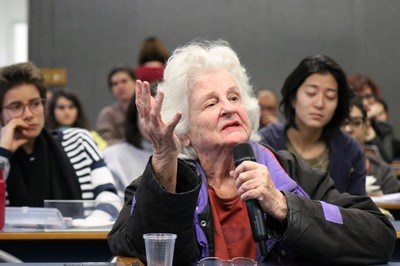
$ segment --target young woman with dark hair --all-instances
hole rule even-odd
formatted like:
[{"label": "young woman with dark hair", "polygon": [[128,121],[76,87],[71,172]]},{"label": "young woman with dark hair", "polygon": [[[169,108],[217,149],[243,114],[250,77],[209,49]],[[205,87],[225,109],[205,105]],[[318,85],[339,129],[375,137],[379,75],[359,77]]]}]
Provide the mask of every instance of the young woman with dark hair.
[{"label": "young woman with dark hair", "polygon": [[358,143],[349,136],[340,131],[340,127],[348,116],[350,111],[350,103],[353,93],[347,83],[345,74],[341,67],[330,57],[322,55],[306,57],[300,63],[285,80],[282,90],[282,99],[280,106],[284,113],[287,123],[272,124],[267,127],[262,128],[259,132],[263,140],[277,150],[288,150],[298,155],[314,167],[329,172],[339,191],[359,195],[366,195],[365,184],[366,170],[362,152]]}]

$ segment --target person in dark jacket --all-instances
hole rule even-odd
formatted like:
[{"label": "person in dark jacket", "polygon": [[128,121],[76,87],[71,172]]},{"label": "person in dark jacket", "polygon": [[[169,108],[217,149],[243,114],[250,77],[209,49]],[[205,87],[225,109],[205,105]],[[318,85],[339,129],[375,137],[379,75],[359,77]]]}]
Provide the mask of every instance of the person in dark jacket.
[{"label": "person in dark jacket", "polygon": [[[114,255],[138,257],[141,261],[146,261],[143,233],[164,232],[177,234],[174,252],[174,265],[189,265],[203,258],[213,256],[225,260],[237,257],[247,257],[257,261],[267,260],[275,262],[312,261],[323,263],[341,263],[370,264],[387,262],[391,256],[396,237],[395,231],[389,220],[380,212],[370,198],[339,192],[326,172],[313,169],[301,159],[285,151],[276,152],[271,148],[255,142],[259,119],[259,110],[245,69],[228,43],[221,41],[188,44],[175,50],[166,67],[163,80],[155,98],[150,95],[150,83],[137,81],[136,101],[141,126],[150,138],[153,145],[153,153],[142,176],[127,187],[125,194],[125,205],[108,236],[109,247]],[[246,207],[246,200],[256,200],[262,210],[268,238],[260,240],[258,246],[254,241]],[[234,146],[248,142],[255,155],[254,161],[246,160],[235,168],[233,154]],[[257,247],[267,246],[268,254],[265,258]]]},{"label": "person in dark jacket", "polygon": [[348,135],[341,132],[340,128],[350,111],[350,102],[353,94],[346,80],[346,75],[340,66],[330,57],[324,55],[308,56],[301,61],[297,67],[287,77],[281,90],[282,98],[280,105],[286,119],[286,123],[272,124],[259,130],[259,133],[263,140],[277,150],[285,149],[299,156],[315,168],[328,171],[336,186],[339,191],[357,195],[366,195],[365,187],[366,169],[362,151],[358,143]]}]

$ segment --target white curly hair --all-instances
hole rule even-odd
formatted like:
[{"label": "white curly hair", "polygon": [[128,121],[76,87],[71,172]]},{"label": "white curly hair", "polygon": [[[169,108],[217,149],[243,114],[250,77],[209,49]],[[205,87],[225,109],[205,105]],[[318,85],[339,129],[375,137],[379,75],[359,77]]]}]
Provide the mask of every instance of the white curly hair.
[{"label": "white curly hair", "polygon": [[[224,69],[230,73],[236,82],[241,94],[241,98],[251,124],[252,134],[251,138],[257,140],[258,138],[257,131],[259,123],[259,107],[258,102],[254,95],[253,89],[250,84],[246,69],[242,66],[236,53],[226,41],[220,40],[215,41],[194,41],[176,49],[168,61],[165,68],[163,81],[157,87],[164,91],[164,99],[161,111],[161,115],[164,121],[169,121],[178,111],[182,111],[182,118],[174,130],[178,137],[184,136],[189,130],[189,93],[199,76],[214,69]],[[179,157],[194,160],[198,158],[196,150],[191,145],[187,146],[182,145],[182,149]]]}]

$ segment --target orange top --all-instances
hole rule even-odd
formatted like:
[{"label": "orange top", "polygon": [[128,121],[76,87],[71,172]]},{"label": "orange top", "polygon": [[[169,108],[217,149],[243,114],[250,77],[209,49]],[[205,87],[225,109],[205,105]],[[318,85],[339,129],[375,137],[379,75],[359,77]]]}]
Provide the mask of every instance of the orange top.
[{"label": "orange top", "polygon": [[235,257],[246,257],[256,259],[256,246],[253,237],[245,203],[241,201],[238,196],[231,198],[224,199],[219,197],[213,188],[209,186],[208,191],[214,222],[214,245],[215,249],[214,256],[218,257],[225,260],[234,258]]}]

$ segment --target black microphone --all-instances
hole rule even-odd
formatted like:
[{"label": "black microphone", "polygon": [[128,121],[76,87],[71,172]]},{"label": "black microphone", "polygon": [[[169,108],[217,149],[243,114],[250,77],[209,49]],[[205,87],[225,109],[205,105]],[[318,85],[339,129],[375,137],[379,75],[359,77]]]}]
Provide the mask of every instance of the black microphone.
[{"label": "black microphone", "polygon": [[[249,219],[251,226],[254,241],[259,244],[260,251],[262,256],[267,256],[267,250],[265,242],[268,238],[265,221],[264,214],[259,203],[257,199],[246,200],[246,205]],[[251,146],[249,143],[243,143],[237,144],[234,148],[234,163],[235,167],[239,166],[243,161],[252,161],[256,162],[255,156]]]}]

